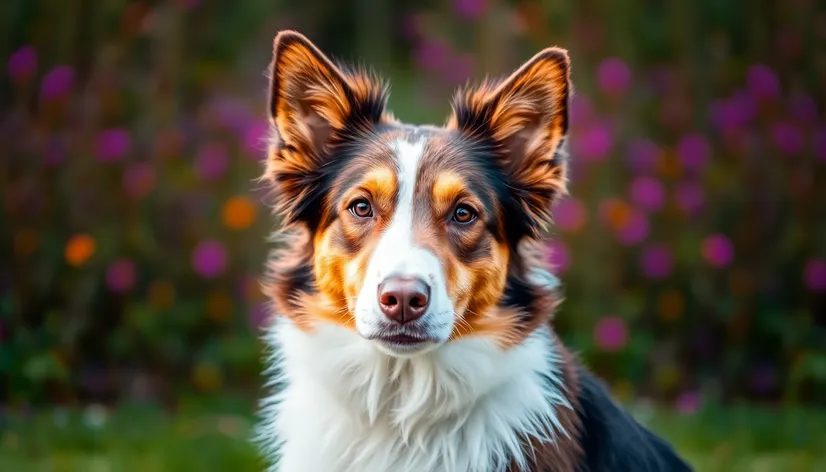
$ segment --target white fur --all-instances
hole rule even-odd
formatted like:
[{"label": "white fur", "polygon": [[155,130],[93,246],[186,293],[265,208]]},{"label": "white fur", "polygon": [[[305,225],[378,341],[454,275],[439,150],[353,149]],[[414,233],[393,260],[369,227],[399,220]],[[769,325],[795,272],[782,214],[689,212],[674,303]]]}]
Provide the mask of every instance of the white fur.
[{"label": "white fur", "polygon": [[[419,330],[438,341],[426,346],[423,350],[434,348],[448,339],[453,328],[454,318],[453,304],[448,295],[444,271],[438,258],[429,250],[416,246],[413,236],[413,222],[415,185],[421,159],[424,152],[425,140],[421,139],[412,143],[399,138],[394,144],[394,152],[398,167],[398,196],[392,220],[381,236],[371,257],[360,292],[357,298],[355,311],[356,329],[366,338],[384,330],[381,323],[387,320],[378,307],[378,286],[387,276],[417,277],[428,283],[431,289],[428,311],[417,323]],[[403,354],[379,345],[391,354]]]},{"label": "white fur", "polygon": [[530,457],[524,454],[521,441],[526,435],[549,441],[563,432],[557,417],[558,408],[571,408],[564,395],[559,372],[559,360],[547,327],[540,328],[519,345],[504,351],[483,337],[455,340],[432,351],[408,359],[387,355],[352,330],[328,324],[318,325],[311,334],[300,330],[286,317],[281,317],[269,330],[266,339],[275,354],[271,360],[271,385],[277,392],[265,401],[258,439],[274,462],[269,472],[504,472],[512,459],[523,466]]}]

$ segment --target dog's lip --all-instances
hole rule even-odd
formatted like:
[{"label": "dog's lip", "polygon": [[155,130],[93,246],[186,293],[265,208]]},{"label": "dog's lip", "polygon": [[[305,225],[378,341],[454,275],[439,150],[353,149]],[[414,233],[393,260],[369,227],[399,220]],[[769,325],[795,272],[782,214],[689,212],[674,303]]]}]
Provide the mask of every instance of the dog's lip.
[{"label": "dog's lip", "polygon": [[399,332],[400,333],[379,333],[369,336],[368,339],[382,342],[387,344],[407,346],[417,345],[430,342],[435,342],[435,339],[424,335],[416,335]]}]

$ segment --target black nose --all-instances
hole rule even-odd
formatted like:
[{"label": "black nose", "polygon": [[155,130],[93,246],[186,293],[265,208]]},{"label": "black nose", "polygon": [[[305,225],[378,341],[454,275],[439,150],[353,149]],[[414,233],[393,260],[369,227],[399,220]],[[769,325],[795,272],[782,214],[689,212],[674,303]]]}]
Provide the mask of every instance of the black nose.
[{"label": "black nose", "polygon": [[389,318],[401,324],[413,321],[424,315],[429,304],[430,287],[427,283],[418,278],[398,277],[392,275],[379,284],[378,291],[379,305],[383,313]]}]

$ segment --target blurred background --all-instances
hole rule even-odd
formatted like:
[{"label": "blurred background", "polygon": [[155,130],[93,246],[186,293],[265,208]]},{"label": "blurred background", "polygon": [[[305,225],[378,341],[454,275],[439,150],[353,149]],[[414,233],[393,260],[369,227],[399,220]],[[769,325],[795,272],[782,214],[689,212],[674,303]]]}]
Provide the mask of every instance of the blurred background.
[{"label": "blurred background", "polygon": [[454,88],[470,79],[506,74],[544,46],[557,45],[570,49],[575,87],[571,129],[572,195],[555,208],[554,258],[568,298],[554,320],[558,331],[640,419],[670,439],[702,471],[826,471],[826,4],[813,0],[554,1],[550,0],[302,0],[3,0],[0,4],[0,198],[0,471],[257,471],[264,467],[247,441],[261,387],[259,334],[266,321],[258,282],[275,224],[258,181],[264,156],[266,72],[276,31],[297,28],[335,58],[371,65],[392,81],[391,109],[405,122],[444,122]]}]

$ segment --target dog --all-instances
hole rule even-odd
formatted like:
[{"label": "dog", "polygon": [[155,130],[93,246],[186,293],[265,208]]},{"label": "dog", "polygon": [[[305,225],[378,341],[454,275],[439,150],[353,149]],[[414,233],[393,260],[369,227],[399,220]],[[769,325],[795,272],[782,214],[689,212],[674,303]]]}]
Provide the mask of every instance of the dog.
[{"label": "dog", "polygon": [[274,210],[283,227],[263,285],[274,314],[264,336],[272,352],[267,373],[273,393],[262,402],[257,438],[274,472],[459,472],[690,471],[668,443],[635,421],[614,402],[605,388],[561,343],[550,326],[550,318],[560,299],[558,286],[548,267],[542,237],[551,222],[551,204],[566,191],[566,154],[563,146],[569,124],[570,62],[566,50],[551,47],[540,52],[505,79],[459,90],[452,103],[452,112],[444,127],[401,124],[386,108],[389,87],[372,72],[335,64],[302,34],[284,30],[275,37],[268,104],[272,130],[263,179],[274,192]]}]

